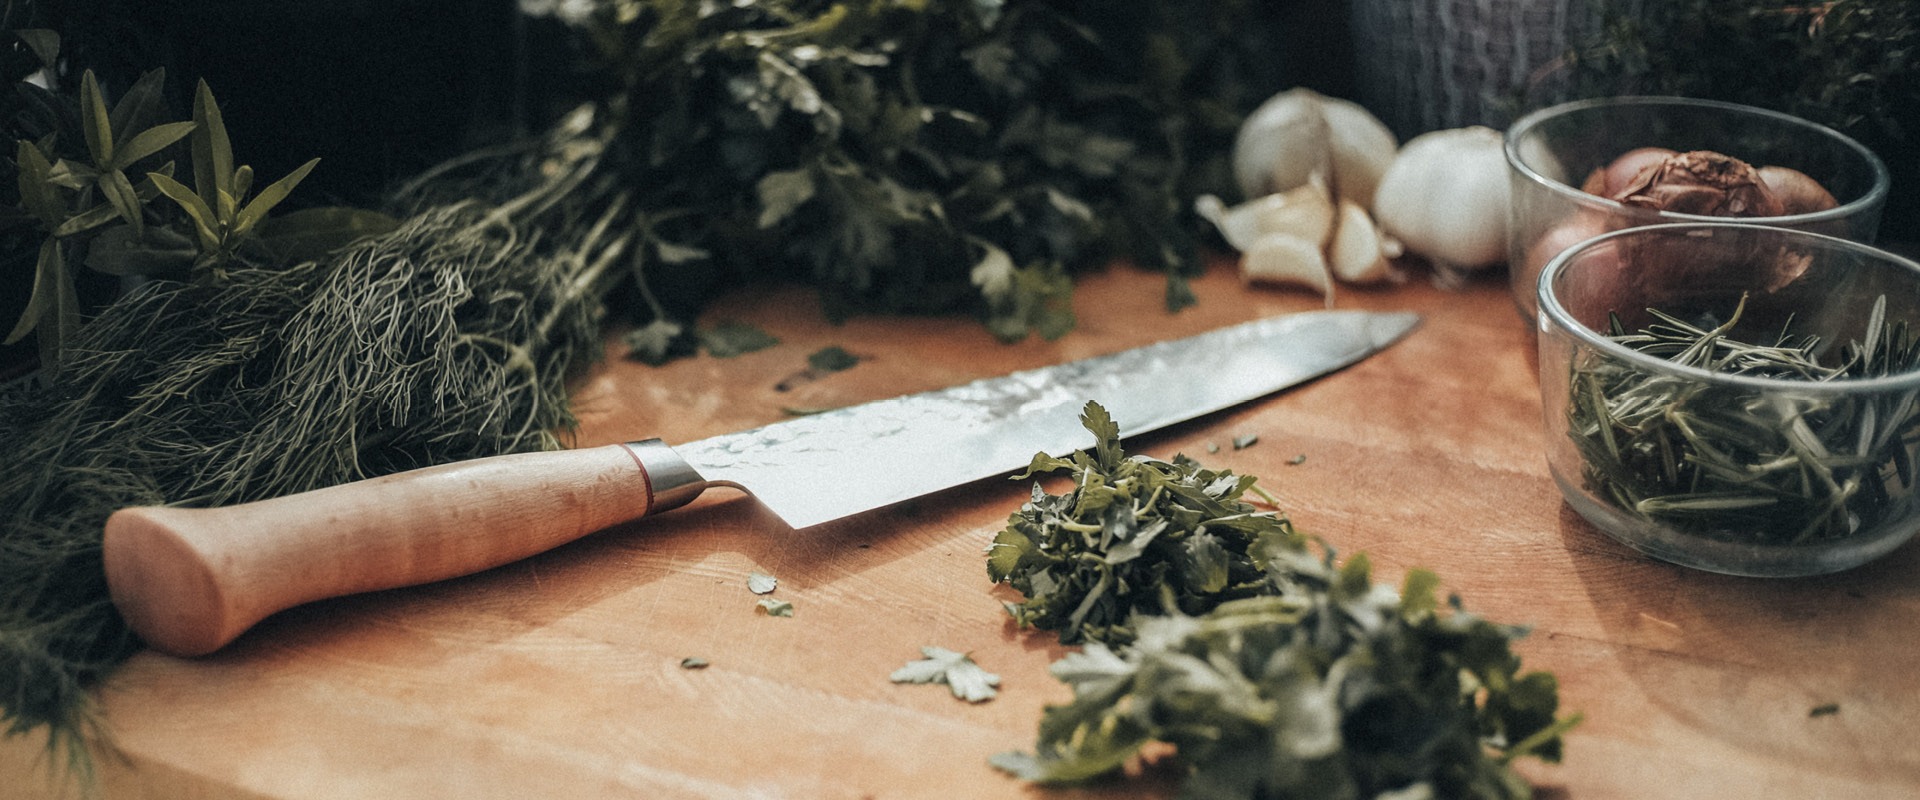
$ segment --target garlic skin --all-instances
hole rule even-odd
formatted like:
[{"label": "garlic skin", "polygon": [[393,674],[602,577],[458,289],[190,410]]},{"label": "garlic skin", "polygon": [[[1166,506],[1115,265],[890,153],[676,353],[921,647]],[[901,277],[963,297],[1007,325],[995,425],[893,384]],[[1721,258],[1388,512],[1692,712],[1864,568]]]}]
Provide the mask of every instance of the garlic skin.
[{"label": "garlic skin", "polygon": [[1501,132],[1480,125],[1425,133],[1405,143],[1377,187],[1373,207],[1374,220],[1384,232],[1403,243],[1407,251],[1426,259],[1435,266],[1436,279],[1444,284],[1460,281],[1466,272],[1496,265],[1506,260],[1510,188]]}]

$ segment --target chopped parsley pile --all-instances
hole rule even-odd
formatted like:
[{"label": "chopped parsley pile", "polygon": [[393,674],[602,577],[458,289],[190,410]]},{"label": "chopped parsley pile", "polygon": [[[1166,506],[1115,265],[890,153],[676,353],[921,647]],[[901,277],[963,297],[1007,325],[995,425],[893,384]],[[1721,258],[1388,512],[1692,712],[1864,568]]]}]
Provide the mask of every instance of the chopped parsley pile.
[{"label": "chopped parsley pile", "polygon": [[1051,496],[1038,487],[989,548],[989,575],[1026,595],[1007,609],[1023,625],[1058,631],[1062,641],[1086,646],[1053,665],[1052,673],[1075,690],[1073,702],[1046,710],[1034,752],[997,755],[994,765],[1024,779],[1051,784],[1076,783],[1115,773],[1154,741],[1173,745],[1187,769],[1183,798],[1525,798],[1532,791],[1509,765],[1525,755],[1557,762],[1563,734],[1579,717],[1557,718],[1557,682],[1549,672],[1523,672],[1509,644],[1524,632],[1468,614],[1454,597],[1445,606],[1435,598],[1438,577],[1422,569],[1409,572],[1400,591],[1374,582],[1364,553],[1338,565],[1331,549],[1297,531],[1286,517],[1242,501],[1256,479],[1204,468],[1186,457],[1169,462],[1123,453],[1117,427],[1102,407],[1089,403],[1082,418],[1097,444],[1067,459],[1039,455],[1021,477],[1064,472],[1073,479],[1069,492]]}]

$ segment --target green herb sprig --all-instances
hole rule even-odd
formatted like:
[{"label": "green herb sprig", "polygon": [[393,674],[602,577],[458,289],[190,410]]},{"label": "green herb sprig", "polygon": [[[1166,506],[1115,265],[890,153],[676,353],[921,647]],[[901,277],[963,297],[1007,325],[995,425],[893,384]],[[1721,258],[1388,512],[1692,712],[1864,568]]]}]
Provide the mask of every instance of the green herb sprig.
[{"label": "green herb sprig", "polygon": [[[1563,735],[1580,717],[1558,717],[1557,680],[1548,672],[1521,673],[1509,643],[1523,632],[1467,613],[1451,598],[1444,613],[1434,593],[1439,579],[1427,570],[1409,571],[1401,591],[1373,583],[1364,553],[1337,565],[1331,548],[1319,549],[1275,512],[1254,512],[1233,500],[1253,479],[1125,455],[1105,410],[1089,403],[1083,420],[1097,438],[1094,448],[1071,459],[1035,458],[1036,470],[1069,470],[1075,487],[1063,496],[1037,495],[1014,518],[990,551],[990,572],[1029,588],[1029,602],[1008,609],[1022,621],[1062,622],[1062,640],[1075,631],[1093,642],[1052,665],[1053,675],[1074,688],[1074,701],[1045,711],[1034,753],[1001,753],[991,763],[1024,779],[1051,784],[1081,783],[1115,772],[1155,741],[1173,744],[1188,772],[1182,796],[1211,798],[1366,797],[1526,798],[1531,789],[1509,766],[1522,756],[1559,761]],[[1208,610],[1193,614],[1140,602],[1124,628],[1105,621],[1128,606],[1113,599],[1155,595],[1152,582],[1165,581],[1177,598]],[[1193,542],[1214,529],[1234,544],[1232,553],[1198,557]],[[1244,578],[1230,580],[1224,562],[1248,569]],[[1213,564],[1198,582],[1190,565]],[[1092,512],[1084,518],[1070,512],[1084,503]]]},{"label": "green herb sprig", "polygon": [[[1913,394],[1806,395],[1711,383],[1687,376],[1649,371],[1604,354],[1585,353],[1570,368],[1569,433],[1584,460],[1586,485],[1620,510],[1684,532],[1728,540],[1780,545],[1838,540],[1903,511],[1912,503],[1914,448],[1920,444],[1920,403]],[[1837,365],[1819,362],[1819,338],[1792,334],[1790,321],[1766,344],[1754,344],[1731,337],[1746,308],[1745,297],[1721,325],[1697,325],[1661,311],[1649,310],[1659,322],[1629,334],[1615,317],[1608,336],[1620,344],[1670,361],[1720,374],[1818,382],[1885,376],[1920,368],[1920,343],[1905,321],[1887,321],[1884,295],[1874,303],[1862,340],[1841,347]]]}]

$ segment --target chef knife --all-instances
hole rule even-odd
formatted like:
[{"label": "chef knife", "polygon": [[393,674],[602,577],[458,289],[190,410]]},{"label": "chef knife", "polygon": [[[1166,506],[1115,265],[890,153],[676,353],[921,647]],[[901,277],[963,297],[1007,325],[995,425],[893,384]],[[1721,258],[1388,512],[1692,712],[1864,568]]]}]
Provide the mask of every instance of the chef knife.
[{"label": "chef knife", "polygon": [[519,560],[611,526],[684,505],[713,485],[745,489],[793,528],[805,528],[1022,467],[1039,451],[1060,455],[1090,445],[1077,417],[1087,400],[1101,403],[1126,435],[1139,434],[1258,398],[1352,363],[1396,341],[1418,324],[1417,314],[1342,310],[1273,317],[1127,351],[820,413],[672,447],[654,440],[565,451],[514,454],[453,463],[252,503],[207,510],[157,506],[120,509],[106,522],[103,557],[112,600],[133,631],[155,650],[189,656],[214,652],[272,613],[314,600],[453,578]]}]

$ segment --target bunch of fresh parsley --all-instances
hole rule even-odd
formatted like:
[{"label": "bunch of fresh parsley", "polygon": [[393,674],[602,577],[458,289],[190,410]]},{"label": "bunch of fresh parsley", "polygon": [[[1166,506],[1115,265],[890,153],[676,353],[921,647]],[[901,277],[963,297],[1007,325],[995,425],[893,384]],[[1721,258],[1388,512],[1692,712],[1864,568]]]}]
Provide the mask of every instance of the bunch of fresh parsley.
[{"label": "bunch of fresh parsley", "polygon": [[714,290],[745,280],[803,281],[819,287],[830,317],[860,312],[979,312],[1000,337],[1058,336],[1075,324],[1070,296],[1072,271],[1122,258],[1167,273],[1170,308],[1192,302],[1183,278],[1200,265],[1188,202],[1200,192],[1228,191],[1223,163],[1240,118],[1280,85],[1273,4],[1236,0],[1204,4],[1047,0],[734,0],[596,0],[582,22],[597,58],[595,74],[613,88],[594,134],[617,178],[588,188],[630,200],[641,239],[634,270],[651,298],[667,315],[685,315]]},{"label": "bunch of fresh parsley", "polygon": [[1073,488],[1059,496],[1038,489],[990,547],[989,572],[1028,596],[1008,609],[1020,622],[1062,631],[1062,641],[1094,640],[1052,666],[1054,675],[1074,688],[1074,701],[1047,709],[1034,753],[1000,754],[994,765],[1028,780],[1071,784],[1113,773],[1153,742],[1171,743],[1188,770],[1182,796],[1198,798],[1384,797],[1525,798],[1531,790],[1507,765],[1523,755],[1558,761],[1562,735],[1579,717],[1557,718],[1557,682],[1550,672],[1523,673],[1509,643],[1523,632],[1467,614],[1453,598],[1444,614],[1435,596],[1436,575],[1411,570],[1401,591],[1373,583],[1364,553],[1337,565],[1331,548],[1318,548],[1276,512],[1257,512],[1238,499],[1254,479],[1205,470],[1186,458],[1170,463],[1125,455],[1107,412],[1090,402],[1083,417],[1097,444],[1067,460],[1038,455],[1028,473],[1068,471]]}]

